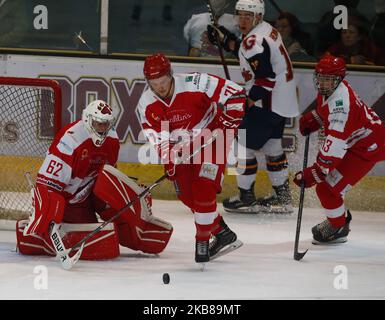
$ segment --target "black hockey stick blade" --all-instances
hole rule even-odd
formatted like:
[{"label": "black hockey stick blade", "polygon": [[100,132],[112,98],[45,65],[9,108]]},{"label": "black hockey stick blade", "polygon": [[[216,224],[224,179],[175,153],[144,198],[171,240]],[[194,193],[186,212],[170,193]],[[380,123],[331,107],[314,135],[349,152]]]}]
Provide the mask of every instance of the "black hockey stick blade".
[{"label": "black hockey stick blade", "polygon": [[300,261],[306,254],[308,250],[307,248],[306,251],[302,252],[303,253],[296,251],[298,252],[294,252],[294,258],[296,261]]}]

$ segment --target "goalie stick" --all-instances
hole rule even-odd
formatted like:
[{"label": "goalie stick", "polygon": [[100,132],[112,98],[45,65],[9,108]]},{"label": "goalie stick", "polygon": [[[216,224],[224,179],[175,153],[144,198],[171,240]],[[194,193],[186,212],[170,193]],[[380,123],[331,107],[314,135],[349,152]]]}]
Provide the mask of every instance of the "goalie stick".
[{"label": "goalie stick", "polygon": [[[228,69],[224,56],[223,50],[220,44],[218,37],[217,36],[218,50],[223,68],[225,73],[226,79],[231,80],[230,77]],[[207,3],[208,11],[210,15],[211,22],[214,26],[218,27],[218,22],[216,17],[210,0],[207,0]]]},{"label": "goalie stick", "polygon": [[[116,214],[109,219],[100,224],[97,228],[90,233],[77,243],[71,248],[62,250],[58,255],[61,259],[61,263],[64,269],[68,270],[71,269],[80,257],[81,253],[86,242],[88,240],[100,231],[107,225],[119,217],[125,210],[133,205],[164,180],[169,176],[166,172],[164,175],[159,178],[151,185],[146,188],[140,193],[132,200],[128,202],[125,206],[116,212]],[[201,151],[205,147],[212,144],[216,140],[217,136],[217,131],[215,131],[205,144],[203,144],[193,152],[185,158],[180,160],[177,164],[180,164],[188,161]],[[78,252],[70,259],[70,254],[77,250],[79,248]],[[63,255],[66,259],[62,260]],[[78,258],[74,259],[75,256],[78,256]]]},{"label": "goalie stick", "polygon": [[[305,252],[302,252],[302,253],[298,251],[299,239],[301,224],[302,215],[304,200],[305,187],[305,183],[306,182],[302,181],[300,192],[300,196],[298,213],[297,218],[297,223],[295,239],[294,255],[294,259],[297,261],[301,260],[305,255],[307,253],[308,249],[307,248]],[[305,144],[304,153],[303,168],[303,172],[307,166],[309,147],[310,135],[309,133],[306,137]]]}]

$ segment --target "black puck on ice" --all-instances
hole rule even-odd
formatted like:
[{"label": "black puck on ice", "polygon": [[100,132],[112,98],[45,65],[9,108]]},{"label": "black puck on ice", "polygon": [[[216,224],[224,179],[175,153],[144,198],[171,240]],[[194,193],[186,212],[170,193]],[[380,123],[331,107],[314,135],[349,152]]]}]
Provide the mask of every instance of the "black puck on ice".
[{"label": "black puck on ice", "polygon": [[163,276],[163,283],[165,284],[169,284],[170,280],[170,277],[168,273],[164,273]]}]

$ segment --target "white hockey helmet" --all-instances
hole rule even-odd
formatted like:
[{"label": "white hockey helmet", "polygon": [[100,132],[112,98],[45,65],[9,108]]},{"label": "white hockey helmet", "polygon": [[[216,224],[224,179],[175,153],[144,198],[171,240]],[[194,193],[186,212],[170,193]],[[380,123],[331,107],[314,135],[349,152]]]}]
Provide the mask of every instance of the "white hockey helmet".
[{"label": "white hockey helmet", "polygon": [[241,0],[237,1],[235,6],[236,14],[238,10],[239,11],[243,11],[252,12],[255,16],[260,14],[263,17],[265,13],[265,5],[264,0]]},{"label": "white hockey helmet", "polygon": [[83,111],[82,116],[82,120],[90,135],[95,146],[99,147],[102,145],[114,123],[115,119],[112,112],[112,108],[103,100],[95,100],[89,104]]}]

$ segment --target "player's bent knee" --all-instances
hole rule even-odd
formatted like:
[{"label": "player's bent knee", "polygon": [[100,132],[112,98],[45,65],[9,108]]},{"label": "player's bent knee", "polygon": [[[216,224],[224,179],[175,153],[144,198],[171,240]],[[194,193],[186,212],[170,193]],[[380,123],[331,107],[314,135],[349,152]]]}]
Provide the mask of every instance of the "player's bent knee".
[{"label": "player's bent knee", "polygon": [[323,182],[316,185],[316,192],[319,199],[321,203],[324,208],[335,208],[341,206],[343,202],[343,199],[340,193],[336,192],[330,185],[325,182]]}]

